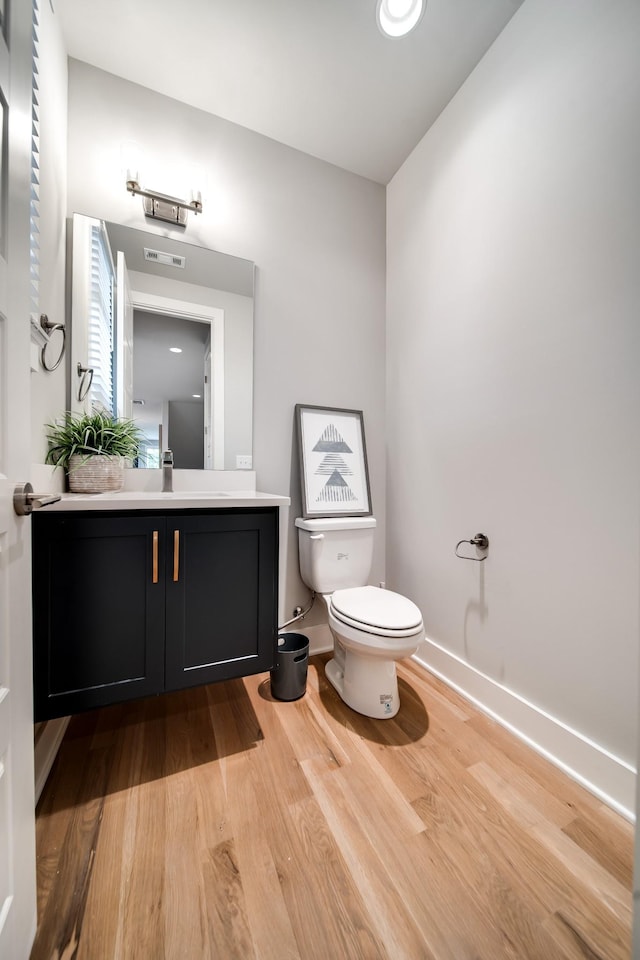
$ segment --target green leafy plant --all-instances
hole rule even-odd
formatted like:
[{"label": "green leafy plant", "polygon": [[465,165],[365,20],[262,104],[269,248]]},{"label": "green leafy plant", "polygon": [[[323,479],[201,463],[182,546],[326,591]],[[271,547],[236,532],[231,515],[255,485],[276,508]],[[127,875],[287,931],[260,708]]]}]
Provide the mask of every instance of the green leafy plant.
[{"label": "green leafy plant", "polygon": [[142,433],[133,420],[116,417],[104,412],[74,415],[68,412],[61,423],[51,423],[44,425],[49,446],[45,462],[68,470],[70,458],[75,455],[82,456],[85,460],[93,456],[108,456],[132,459],[137,456],[142,437]]}]

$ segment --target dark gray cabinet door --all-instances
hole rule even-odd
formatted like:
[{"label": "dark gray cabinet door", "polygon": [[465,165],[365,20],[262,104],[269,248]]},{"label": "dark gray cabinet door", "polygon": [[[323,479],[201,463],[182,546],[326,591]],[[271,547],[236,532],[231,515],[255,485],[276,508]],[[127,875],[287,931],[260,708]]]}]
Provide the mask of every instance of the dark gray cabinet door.
[{"label": "dark gray cabinet door", "polygon": [[166,517],[166,653],[165,688],[170,690],[218,681],[268,670],[273,664],[277,630],[277,509],[261,511],[216,512],[205,516],[186,513],[171,514]]},{"label": "dark gray cabinet door", "polygon": [[[33,517],[34,717],[39,721],[161,691],[164,686],[164,620],[165,582],[162,561],[165,522],[163,517],[103,516],[64,514],[40,514]],[[159,559],[154,577],[154,555]]]},{"label": "dark gray cabinet door", "polygon": [[260,510],[196,511],[161,513],[39,513],[33,517],[34,704],[36,722],[126,700],[269,670],[273,664],[277,632],[277,508]]}]

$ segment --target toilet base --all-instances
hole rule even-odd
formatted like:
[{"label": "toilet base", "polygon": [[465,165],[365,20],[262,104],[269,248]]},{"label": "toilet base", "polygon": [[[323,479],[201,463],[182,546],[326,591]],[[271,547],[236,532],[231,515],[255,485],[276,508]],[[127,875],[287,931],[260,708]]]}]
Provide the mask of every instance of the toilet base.
[{"label": "toilet base", "polygon": [[376,657],[369,657],[353,653],[336,643],[335,657],[326,664],[325,671],[326,677],[344,702],[357,712],[375,719],[390,719],[396,715],[400,705],[395,661]]}]

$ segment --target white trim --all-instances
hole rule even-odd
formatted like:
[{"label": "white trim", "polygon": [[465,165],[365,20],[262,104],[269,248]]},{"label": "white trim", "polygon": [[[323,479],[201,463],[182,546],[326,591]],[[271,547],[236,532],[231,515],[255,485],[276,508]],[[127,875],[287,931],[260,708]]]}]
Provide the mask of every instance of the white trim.
[{"label": "white trim", "polygon": [[212,372],[211,397],[213,409],[211,419],[213,426],[213,470],[224,470],[224,420],[225,416],[224,403],[224,309],[170,298],[163,296],[132,290],[131,295],[134,309],[211,324]]},{"label": "white trim", "polygon": [[631,822],[635,822],[636,771],[631,765],[514,692],[481,672],[438,644],[426,638],[418,653],[412,659],[437,676],[480,709],[498,722]]},{"label": "white trim", "polygon": [[70,720],[70,716],[58,719],[47,721],[35,745],[34,758],[35,780],[35,804],[37,804],[62,741],[65,732]]}]

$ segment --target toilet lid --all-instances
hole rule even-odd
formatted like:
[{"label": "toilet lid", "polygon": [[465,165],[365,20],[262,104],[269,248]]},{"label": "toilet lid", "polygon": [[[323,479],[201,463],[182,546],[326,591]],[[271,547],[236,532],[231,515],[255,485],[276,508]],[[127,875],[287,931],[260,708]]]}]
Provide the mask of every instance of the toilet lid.
[{"label": "toilet lid", "polygon": [[407,598],[391,591],[371,586],[365,586],[335,591],[331,596],[331,605],[335,615],[346,622],[357,623],[376,629],[394,631],[409,631],[418,630],[422,625],[422,618],[419,608]]}]

